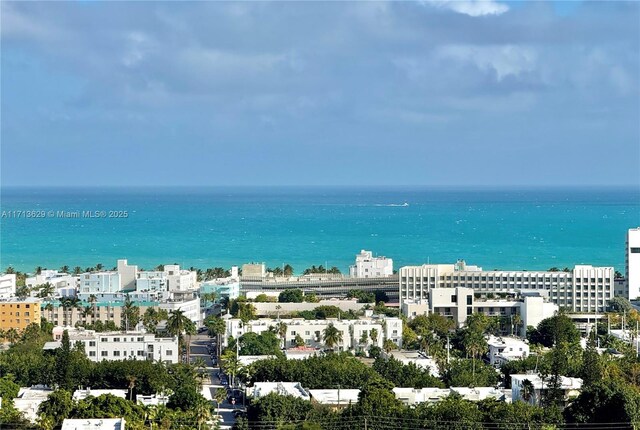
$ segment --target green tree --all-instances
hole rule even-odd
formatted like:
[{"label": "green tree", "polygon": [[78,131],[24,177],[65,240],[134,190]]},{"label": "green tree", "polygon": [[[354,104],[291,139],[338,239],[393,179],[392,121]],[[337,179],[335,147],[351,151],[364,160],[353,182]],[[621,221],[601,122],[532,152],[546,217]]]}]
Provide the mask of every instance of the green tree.
[{"label": "green tree", "polygon": [[70,392],[63,389],[58,389],[51,393],[45,401],[40,404],[38,411],[40,415],[48,418],[53,422],[55,427],[60,426],[64,420],[70,416],[72,411],[75,406]]},{"label": "green tree", "polygon": [[302,303],[304,298],[303,293],[301,289],[286,289],[280,293],[278,298],[278,302],[283,303]]},{"label": "green tree", "polygon": [[122,329],[127,331],[132,330],[137,326],[140,321],[140,311],[139,307],[134,304],[127,293],[123,306],[123,310]]},{"label": "green tree", "polygon": [[478,386],[495,386],[498,381],[498,375],[494,368],[480,360],[474,359],[457,359],[451,361],[443,376],[443,378],[447,386],[461,387]]},{"label": "green tree", "polygon": [[283,321],[279,321],[276,325],[275,329],[282,342],[281,345],[282,348],[286,348],[286,344],[287,324]]},{"label": "green tree", "polygon": [[640,394],[637,387],[632,387],[616,381],[600,381],[586,387],[582,392],[564,411],[564,416],[569,423],[632,423],[636,424],[640,422]]},{"label": "green tree", "polygon": [[598,335],[594,332],[589,337],[587,344],[587,347],[584,353],[582,362],[581,377],[583,379],[583,383],[585,387],[589,386],[602,380],[602,365],[601,358],[596,348],[596,344],[595,337]]},{"label": "green tree", "polygon": [[542,320],[534,331],[527,334],[531,343],[537,343],[546,347],[550,347],[563,342],[570,343],[578,342],[580,338],[580,334],[572,320],[565,315],[558,315]]}]

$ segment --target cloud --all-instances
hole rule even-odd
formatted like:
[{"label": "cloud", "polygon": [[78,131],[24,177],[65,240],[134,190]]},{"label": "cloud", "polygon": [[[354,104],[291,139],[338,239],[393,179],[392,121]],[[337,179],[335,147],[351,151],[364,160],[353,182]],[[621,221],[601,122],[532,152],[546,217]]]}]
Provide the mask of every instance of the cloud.
[{"label": "cloud", "polygon": [[473,17],[477,17],[489,15],[500,15],[508,11],[510,9],[507,5],[491,0],[425,0],[425,3],[441,9],[448,9],[458,13],[468,15]]},{"label": "cloud", "polygon": [[526,46],[506,45],[494,46],[452,45],[446,45],[438,48],[436,55],[441,59],[454,61],[464,63],[471,63],[484,72],[494,73],[499,82],[509,76],[518,76],[523,73],[532,71],[536,68],[538,55],[535,49]]}]

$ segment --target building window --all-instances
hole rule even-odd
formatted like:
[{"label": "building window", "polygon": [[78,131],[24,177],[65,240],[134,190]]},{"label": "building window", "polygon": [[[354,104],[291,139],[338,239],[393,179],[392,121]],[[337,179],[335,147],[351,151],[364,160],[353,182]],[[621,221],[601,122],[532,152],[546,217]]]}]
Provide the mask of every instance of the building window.
[{"label": "building window", "polygon": [[640,253],[640,247],[631,247],[630,249],[630,253]]},{"label": "building window", "polygon": [[108,356],[108,352],[106,351],[102,351],[101,354],[102,357],[106,357]]},{"label": "building window", "polygon": [[166,353],[167,356],[171,356],[172,354],[172,350],[167,350]]},{"label": "building window", "polygon": [[89,341],[89,346],[91,347],[95,347],[96,343],[95,341]]},{"label": "building window", "polygon": [[96,352],[94,351],[89,351],[89,355],[90,357],[94,357],[96,356]]},{"label": "building window", "polygon": [[457,297],[456,295],[452,295],[451,298],[451,302],[453,303],[457,303]]},{"label": "building window", "polygon": [[120,351],[114,351],[113,354],[113,356],[118,357],[120,356]]},{"label": "building window", "polygon": [[467,298],[467,305],[472,305],[472,301],[473,297],[472,295],[468,295]]}]

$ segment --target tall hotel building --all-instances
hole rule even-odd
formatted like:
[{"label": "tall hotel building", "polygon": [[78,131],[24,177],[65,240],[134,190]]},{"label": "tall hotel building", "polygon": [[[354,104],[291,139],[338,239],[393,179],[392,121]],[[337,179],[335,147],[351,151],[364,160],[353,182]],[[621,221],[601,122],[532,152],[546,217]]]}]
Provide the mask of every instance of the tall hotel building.
[{"label": "tall hotel building", "polygon": [[[525,271],[485,271],[476,266],[467,266],[463,260],[455,264],[428,264],[420,266],[407,266],[399,269],[399,296],[401,305],[405,300],[417,301],[428,299],[430,290],[434,288],[446,287],[450,288],[461,287],[473,289],[475,293],[485,294],[538,292],[560,307],[573,312],[605,312],[608,301],[614,296],[614,267],[595,267],[587,265],[576,265],[571,272]],[[640,229],[637,237],[640,239]],[[640,272],[637,279],[640,281]]]},{"label": "tall hotel building", "polygon": [[640,227],[629,229],[627,234],[626,249],[626,277],[628,296],[629,300],[634,300],[640,297]]}]

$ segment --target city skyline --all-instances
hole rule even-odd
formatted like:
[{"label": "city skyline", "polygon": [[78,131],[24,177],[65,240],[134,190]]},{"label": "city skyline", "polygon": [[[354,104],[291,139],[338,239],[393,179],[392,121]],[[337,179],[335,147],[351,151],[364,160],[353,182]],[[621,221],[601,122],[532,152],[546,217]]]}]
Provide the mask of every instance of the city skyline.
[{"label": "city skyline", "polygon": [[640,167],[639,93],[639,5],[631,2],[425,2],[417,3],[25,3],[2,2],[2,184],[35,186],[224,185],[303,185],[546,186],[637,186]]}]

